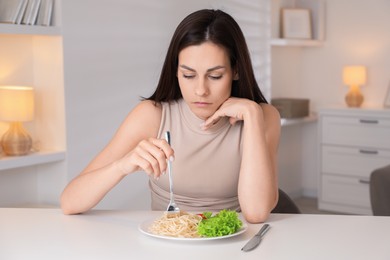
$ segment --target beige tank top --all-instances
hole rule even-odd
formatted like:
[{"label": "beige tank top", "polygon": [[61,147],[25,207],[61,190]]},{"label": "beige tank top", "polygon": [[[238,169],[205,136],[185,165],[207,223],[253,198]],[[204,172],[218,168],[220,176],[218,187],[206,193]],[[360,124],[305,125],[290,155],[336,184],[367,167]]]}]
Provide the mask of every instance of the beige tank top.
[{"label": "beige tank top", "polygon": [[[162,117],[158,137],[163,139],[165,131],[169,130],[171,135],[171,145],[175,152],[175,159],[172,166],[175,200],[181,210],[192,211],[218,211],[223,209],[240,210],[237,191],[242,152],[241,134],[242,130],[242,122],[237,122],[234,126],[230,125],[228,118],[224,118],[219,121],[211,129],[204,131],[199,127],[203,121],[192,112],[183,99],[174,102],[162,104]],[[151,192],[152,210],[166,210],[169,200],[169,186],[168,173],[156,180],[150,177],[149,185]]]}]

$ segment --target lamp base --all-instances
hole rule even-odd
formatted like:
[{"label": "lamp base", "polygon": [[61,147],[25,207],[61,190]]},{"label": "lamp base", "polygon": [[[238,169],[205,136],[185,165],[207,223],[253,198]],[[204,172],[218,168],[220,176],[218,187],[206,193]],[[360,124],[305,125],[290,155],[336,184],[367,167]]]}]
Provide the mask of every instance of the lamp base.
[{"label": "lamp base", "polygon": [[346,96],[345,99],[346,102],[349,107],[360,107],[363,102],[364,98],[360,91],[359,86],[351,86],[349,91]]},{"label": "lamp base", "polygon": [[1,142],[2,147],[3,151],[6,155],[13,156],[17,156],[24,155],[28,154],[31,150],[32,146],[32,140],[30,136],[27,131],[23,127],[22,122],[11,122],[9,129],[3,136]]}]

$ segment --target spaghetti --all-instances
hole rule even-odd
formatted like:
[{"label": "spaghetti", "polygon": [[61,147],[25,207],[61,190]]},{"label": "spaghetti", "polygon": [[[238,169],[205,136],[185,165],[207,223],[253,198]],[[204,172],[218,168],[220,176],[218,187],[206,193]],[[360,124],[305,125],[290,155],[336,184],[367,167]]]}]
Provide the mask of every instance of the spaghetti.
[{"label": "spaghetti", "polygon": [[202,217],[198,215],[192,214],[182,211],[179,214],[169,215],[166,213],[159,218],[155,220],[151,226],[150,225],[149,231],[155,234],[160,235],[174,237],[191,238],[195,238],[202,237],[198,234],[198,230],[197,228],[199,223],[202,219]]}]

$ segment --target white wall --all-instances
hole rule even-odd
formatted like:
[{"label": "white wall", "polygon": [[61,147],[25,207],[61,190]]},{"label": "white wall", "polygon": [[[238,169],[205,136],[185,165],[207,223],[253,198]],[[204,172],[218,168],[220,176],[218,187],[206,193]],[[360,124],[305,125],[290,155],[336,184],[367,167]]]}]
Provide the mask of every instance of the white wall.
[{"label": "white wall", "polygon": [[310,98],[313,110],[332,104],[344,105],[344,97],[348,89],[342,82],[342,67],[350,64],[359,64],[367,66],[368,72],[368,84],[362,88],[366,106],[375,106],[382,105],[386,91],[390,81],[390,33],[389,29],[390,21],[390,0],[375,0],[371,1],[363,0],[326,0],[326,39],[323,47],[305,48],[297,48],[293,47],[285,48],[273,47],[273,58],[272,95],[277,96],[300,96]]},{"label": "white wall", "polygon": [[[288,48],[272,47],[272,96],[302,97],[309,98],[312,110],[316,111],[322,107],[333,105],[344,105],[344,97],[349,89],[343,85],[341,75],[343,66],[351,64],[359,64],[367,66],[368,72],[368,84],[361,89],[365,99],[363,106],[382,106],[387,88],[390,82],[390,32],[389,28],[390,22],[390,0],[375,0],[371,1],[363,0],[326,0],[326,39],[324,45],[320,47],[308,48],[286,47]],[[310,123],[302,132],[302,146],[303,156],[301,161],[302,167],[302,185],[303,193],[315,197],[317,190],[317,155],[315,147],[317,127]]]},{"label": "white wall", "polygon": [[[366,86],[362,87],[362,92],[365,98],[364,106],[379,106],[383,104],[385,94],[390,82],[390,32],[389,28],[390,24],[390,1],[386,0],[375,0],[371,1],[359,0],[352,1],[344,0],[328,0],[327,33],[327,39],[325,45],[317,50],[312,48],[304,53],[302,71],[312,72],[313,73],[305,73],[301,91],[311,96],[316,107],[327,105],[333,103],[340,104],[344,104],[344,97],[349,88],[343,85],[341,75],[342,67],[349,64],[361,64],[367,66],[368,72],[368,81]],[[316,68],[317,73],[313,72],[313,68]],[[325,91],[317,91],[313,89],[320,89]],[[318,87],[313,88],[314,84]]]}]

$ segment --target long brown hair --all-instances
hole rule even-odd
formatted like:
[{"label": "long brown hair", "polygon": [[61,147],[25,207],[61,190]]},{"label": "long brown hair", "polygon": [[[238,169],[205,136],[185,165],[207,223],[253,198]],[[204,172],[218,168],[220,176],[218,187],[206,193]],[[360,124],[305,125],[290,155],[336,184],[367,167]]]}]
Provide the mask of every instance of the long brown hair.
[{"label": "long brown hair", "polygon": [[152,100],[156,102],[167,102],[180,99],[182,96],[177,78],[178,58],[180,51],[189,46],[195,45],[199,45],[207,41],[209,41],[226,49],[229,55],[231,65],[238,73],[238,80],[233,80],[232,87],[231,96],[250,99],[258,103],[268,103],[261,92],[254,75],[248,48],[243,34],[237,22],[228,14],[220,10],[214,10],[204,9],[195,12],[187,16],[178,26],[175,31],[170,43],[162,69],[159,81],[155,92],[146,100]]}]

